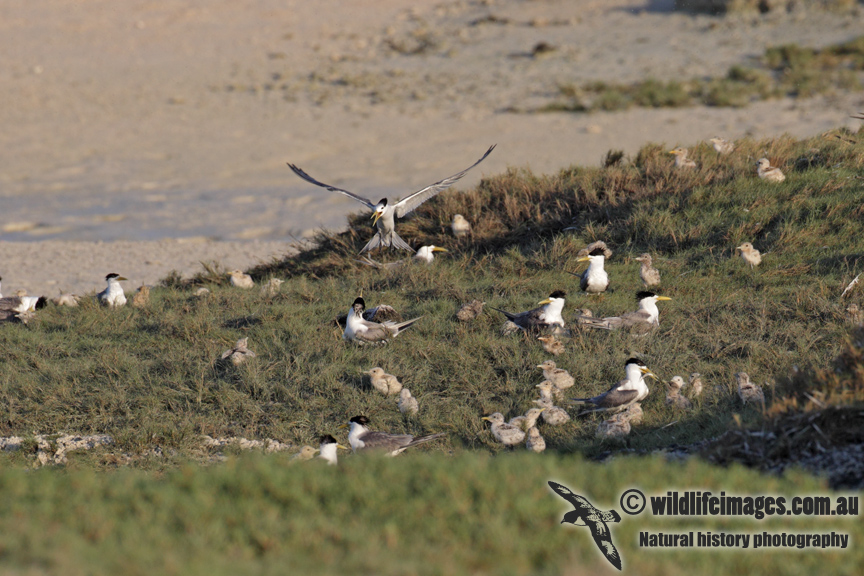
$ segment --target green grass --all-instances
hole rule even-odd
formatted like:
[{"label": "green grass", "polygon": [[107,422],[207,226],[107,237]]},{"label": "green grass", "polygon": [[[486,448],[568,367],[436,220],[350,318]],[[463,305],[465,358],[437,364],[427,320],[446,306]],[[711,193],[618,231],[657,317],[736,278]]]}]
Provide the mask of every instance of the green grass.
[{"label": "green grass", "polygon": [[685,82],[673,81],[664,82],[652,78],[631,84],[593,82],[581,86],[565,83],[558,87],[563,100],[546,105],[537,111],[546,112],[567,111],[571,112],[612,111],[638,107],[680,107],[698,105],[726,107],[743,107],[752,102],[785,96],[796,97],[810,97],[839,90],[849,91],[861,89],[861,72],[864,68],[864,36],[819,50],[791,44],[767,48],[759,67],[733,66],[722,78],[695,78]]},{"label": "green grass", "polygon": [[[355,255],[372,234],[367,215],[356,215],[342,234],[321,234],[305,252],[251,270],[255,279],[287,278],[275,297],[231,287],[216,266],[186,281],[174,274],[152,292],[149,308],[105,310],[86,298],[78,309],[47,307],[28,325],[3,325],[0,334],[0,435],[26,437],[25,448],[1,457],[0,566],[13,573],[160,573],[316,571],[425,573],[556,573],[607,568],[589,540],[557,526],[563,507],[543,486],[546,479],[570,480],[613,508],[618,493],[632,484],[655,491],[698,485],[752,493],[816,491],[825,482],[798,474],[782,479],[696,461],[674,466],[657,457],[636,460],[622,455],[702,444],[709,459],[766,468],[780,457],[794,462],[796,451],[861,443],[862,339],[851,335],[843,313],[849,301],[861,303],[860,287],[841,303],[838,295],[864,265],[863,132],[835,131],[816,138],[737,141],[735,153],[721,158],[704,142],[690,149],[698,169],[677,172],[665,146],[646,145],[634,159],[600,168],[571,167],[546,177],[515,169],[483,181],[475,190],[443,192],[398,226],[403,238],[450,249],[433,263],[384,272],[356,264]],[[650,251],[663,278],[660,328],[646,336],[600,331],[575,331],[558,363],[577,378],[570,396],[594,395],[622,377],[622,361],[636,353],[664,380],[699,371],[707,392],[690,413],[667,408],[659,382],[643,405],[645,418],[625,441],[597,441],[597,416],[578,418],[559,428],[540,427],[549,447],[545,455],[505,454],[480,417],[498,410],[510,418],[530,408],[545,352],[531,337],[499,335],[503,317],[490,309],[472,324],[459,324],[454,316],[460,304],[476,297],[497,308],[527,310],[556,289],[568,290],[567,321],[579,306],[607,316],[635,309],[634,293],[641,288],[635,256]],[[286,454],[228,460],[201,445],[202,434],[314,444],[318,435],[330,432],[345,441],[337,426],[361,412],[371,418],[374,428],[409,433],[447,432],[447,437],[393,461],[344,456],[340,469],[286,464]],[[845,574],[860,564],[860,546],[847,553],[766,554],[646,552],[635,549],[640,518],[616,530],[626,560],[647,574],[691,570],[710,557],[712,574],[740,571],[807,573],[829,558]],[[344,344],[334,321],[361,292],[370,305],[386,303],[419,322],[385,348]],[[116,445],[70,456],[68,467],[24,472],[35,465],[35,434],[96,433],[112,434]],[[578,292],[576,251],[599,238],[615,251],[607,264],[613,292],[597,298]],[[363,372],[375,365],[397,375],[422,403],[418,417],[402,417],[394,401],[371,390]],[[768,411],[740,406],[732,374],[740,370],[767,387]],[[223,351],[244,335],[257,357],[238,367],[217,360]],[[754,160],[765,155],[788,174],[786,182],[774,185],[756,179]],[[751,271],[732,249],[747,240],[764,253],[763,265]],[[455,212],[473,223],[473,237],[455,240],[446,228]],[[806,421],[820,426],[804,438],[795,427]],[[359,542],[360,526],[373,529],[373,544]],[[212,289],[208,299],[191,296],[198,284]],[[614,460],[597,465],[583,459],[611,455]],[[832,522],[814,522],[809,529],[824,531]],[[654,531],[676,523],[654,521]]]}]

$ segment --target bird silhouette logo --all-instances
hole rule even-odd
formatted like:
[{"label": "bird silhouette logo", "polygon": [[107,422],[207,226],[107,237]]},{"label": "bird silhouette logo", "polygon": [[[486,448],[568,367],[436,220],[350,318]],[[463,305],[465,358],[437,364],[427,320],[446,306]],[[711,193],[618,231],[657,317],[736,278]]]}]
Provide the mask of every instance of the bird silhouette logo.
[{"label": "bird silhouette logo", "polygon": [[566,500],[574,506],[574,510],[567,512],[560,523],[568,523],[578,526],[586,526],[590,529],[593,538],[600,550],[611,564],[619,570],[622,569],[621,556],[611,541],[611,533],[606,523],[620,521],[621,517],[616,511],[612,510],[604,512],[596,508],[583,496],[576,494],[568,488],[553,481],[547,482],[554,492]]}]

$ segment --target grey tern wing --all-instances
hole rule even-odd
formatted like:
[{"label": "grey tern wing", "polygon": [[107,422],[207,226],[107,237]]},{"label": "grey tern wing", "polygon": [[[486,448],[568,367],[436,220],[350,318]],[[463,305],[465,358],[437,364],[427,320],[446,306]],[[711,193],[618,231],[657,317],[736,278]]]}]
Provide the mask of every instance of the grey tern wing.
[{"label": "grey tern wing", "polygon": [[394,207],[396,216],[401,218],[412,212],[423,203],[447,188],[460,179],[469,171],[484,160],[494,149],[498,144],[491,146],[482,157],[469,167],[461,171],[411,194],[405,198],[396,203]]},{"label": "grey tern wing", "polygon": [[596,520],[592,518],[585,518],[586,525],[590,529],[593,538],[601,551],[610,563],[618,569],[622,569],[620,555],[612,542],[610,532],[607,525],[601,520]]},{"label": "grey tern wing", "polygon": [[360,340],[372,342],[377,342],[391,338],[393,336],[393,332],[386,326],[384,324],[363,320],[363,324],[367,327],[366,331],[356,333],[356,338]]},{"label": "grey tern wing", "polygon": [[404,448],[411,444],[413,437],[412,435],[395,435],[377,431],[369,431],[358,438],[364,443],[363,450],[383,450],[390,452]]},{"label": "grey tern wing", "polygon": [[311,177],[304,171],[295,165],[288,163],[288,165],[295,174],[306,181],[317,186],[322,187],[330,191],[337,192],[347,196],[363,204],[373,211],[376,205],[368,199],[346,190],[323,183]]}]

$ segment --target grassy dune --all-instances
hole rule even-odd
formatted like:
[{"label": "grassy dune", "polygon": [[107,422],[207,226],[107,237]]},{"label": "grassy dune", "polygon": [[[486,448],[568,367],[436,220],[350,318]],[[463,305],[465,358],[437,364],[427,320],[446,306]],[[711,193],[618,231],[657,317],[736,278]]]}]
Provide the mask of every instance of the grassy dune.
[{"label": "grassy dune", "polygon": [[[256,279],[288,278],[276,297],[230,287],[215,267],[191,280],[169,277],[144,309],[104,310],[87,298],[78,309],[47,307],[29,325],[3,325],[0,335],[0,436],[107,432],[116,445],[71,457],[67,468],[32,471],[36,441],[1,457],[0,566],[13,573],[198,573],[356,571],[406,573],[579,573],[608,569],[588,536],[557,526],[566,504],[549,493],[544,481],[554,477],[615,508],[621,491],[634,485],[657,494],[676,487],[796,495],[826,490],[824,481],[800,474],[781,479],[695,461],[673,465],[658,456],[589,463],[583,457],[665,449],[716,439],[731,430],[742,446],[749,431],[780,433],[783,421],[827,409],[861,412],[861,342],[850,338],[845,306],[862,300],[860,286],[841,302],[840,292],[861,270],[864,246],[862,209],[864,134],[839,131],[808,140],[740,141],[732,156],[720,157],[704,143],[690,151],[700,168],[690,172],[675,171],[666,147],[648,145],[630,162],[609,161],[607,168],[569,168],[545,177],[518,170],[484,180],[475,190],[442,193],[399,228],[403,238],[450,249],[433,263],[382,272],[355,263],[355,254],[372,234],[367,214],[357,215],[346,233],[323,235],[306,252],[253,270]],[[641,288],[635,256],[650,251],[663,278],[660,328],[648,335],[576,330],[557,362],[577,378],[569,397],[598,394],[623,376],[623,360],[636,353],[664,380],[699,371],[707,391],[690,413],[665,406],[662,383],[652,385],[644,420],[625,441],[596,441],[598,417],[588,415],[554,429],[540,424],[549,448],[546,455],[502,454],[480,416],[498,411],[513,417],[531,407],[546,352],[531,337],[499,335],[503,317],[490,309],[472,324],[459,324],[453,316],[461,303],[476,297],[497,308],[526,311],[557,288],[568,291],[567,321],[577,306],[608,316],[635,309],[634,293]],[[345,456],[339,470],[313,465],[288,466],[285,454],[238,458],[210,467],[221,456],[202,446],[201,435],[270,438],[300,446],[330,432],[360,412],[370,417],[375,428],[416,434],[444,431],[448,436],[393,461]],[[860,545],[845,553],[652,552],[636,549],[639,528],[661,531],[677,522],[640,517],[622,522],[614,533],[626,562],[639,573],[767,571],[808,574],[828,560],[845,574],[861,564]],[[370,306],[383,302],[420,321],[385,348],[346,346],[334,321],[361,292]],[[594,239],[604,239],[615,252],[607,264],[613,292],[597,298],[578,292],[576,252]],[[397,375],[421,402],[420,415],[403,418],[394,401],[373,391],[362,373],[375,365]],[[740,406],[732,374],[740,370],[765,386],[769,409]],[[239,367],[217,360],[223,351],[244,335],[257,356]],[[860,522],[794,520],[795,529],[852,531],[860,540]],[[788,174],[782,185],[756,179],[755,159],[765,155]],[[732,249],[747,240],[765,253],[762,266],[751,271]],[[453,213],[463,213],[475,227],[471,239],[455,240],[446,229]],[[680,527],[760,531],[764,522],[680,523]],[[822,439],[820,447],[861,443],[862,426]],[[210,298],[191,296],[197,285],[209,286]],[[843,352],[847,361],[839,371],[832,362]],[[743,459],[727,449],[720,461]],[[363,528],[372,530],[371,543],[363,542]],[[775,531],[791,530],[785,518]]]}]

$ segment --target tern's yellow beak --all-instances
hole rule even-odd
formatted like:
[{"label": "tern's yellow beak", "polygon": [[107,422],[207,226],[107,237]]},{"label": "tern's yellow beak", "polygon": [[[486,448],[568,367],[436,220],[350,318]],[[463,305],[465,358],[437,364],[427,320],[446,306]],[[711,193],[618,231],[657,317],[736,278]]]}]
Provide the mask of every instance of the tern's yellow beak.
[{"label": "tern's yellow beak", "polygon": [[438,247],[437,246],[432,249],[433,252],[450,252],[444,248]]},{"label": "tern's yellow beak", "polygon": [[128,279],[122,276],[120,277],[115,278],[115,280],[120,281],[125,281]]},{"label": "tern's yellow beak", "polygon": [[543,305],[549,304],[553,301],[552,300],[548,298],[539,302],[538,303],[538,304]]},{"label": "tern's yellow beak", "polygon": [[544,410],[547,408],[544,407],[540,408],[540,412],[544,411]]},{"label": "tern's yellow beak", "polygon": [[372,216],[373,220],[373,225],[376,224],[379,219],[383,216],[383,212],[375,211]]},{"label": "tern's yellow beak", "polygon": [[671,297],[662,296],[658,296],[657,299],[659,301],[664,301],[672,300]]},{"label": "tern's yellow beak", "polygon": [[488,417],[485,416],[480,419],[487,421],[491,421],[492,420]]},{"label": "tern's yellow beak", "polygon": [[345,429],[349,427],[349,425],[347,424],[343,424],[339,426],[338,425],[337,429]]},{"label": "tern's yellow beak", "polygon": [[337,444],[337,448],[345,450],[350,450],[350,448],[344,446],[339,444]]},{"label": "tern's yellow beak", "polygon": [[580,258],[579,259],[578,257],[577,262],[583,262],[590,261],[590,257],[586,256]]},{"label": "tern's yellow beak", "polygon": [[652,372],[646,367],[640,367],[640,371],[646,376],[648,376],[654,378],[654,379],[659,381],[659,378]]},{"label": "tern's yellow beak", "polygon": [[671,150],[667,153],[675,155],[679,153],[675,150]]}]

